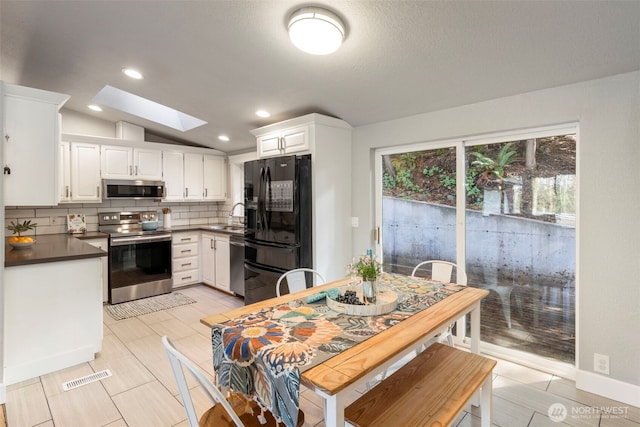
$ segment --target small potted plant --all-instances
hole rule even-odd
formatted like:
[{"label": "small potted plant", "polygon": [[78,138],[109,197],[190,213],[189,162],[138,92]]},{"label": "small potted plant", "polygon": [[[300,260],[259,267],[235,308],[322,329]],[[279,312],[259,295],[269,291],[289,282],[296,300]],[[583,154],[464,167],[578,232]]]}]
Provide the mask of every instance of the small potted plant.
[{"label": "small potted plant", "polygon": [[21,223],[17,221],[15,224],[12,220],[10,225],[6,228],[18,236],[14,236],[8,239],[8,243],[15,248],[27,248],[33,245],[35,241],[34,238],[27,236],[22,236],[21,233],[31,230],[33,230],[37,227],[37,223],[32,223],[31,220],[26,220]]}]

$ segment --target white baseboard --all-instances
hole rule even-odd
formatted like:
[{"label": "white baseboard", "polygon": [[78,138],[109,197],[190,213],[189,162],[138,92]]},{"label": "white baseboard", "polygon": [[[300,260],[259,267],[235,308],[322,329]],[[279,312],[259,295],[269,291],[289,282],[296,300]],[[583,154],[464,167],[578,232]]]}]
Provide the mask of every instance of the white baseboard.
[{"label": "white baseboard", "polygon": [[585,371],[577,370],[576,375],[576,388],[633,406],[640,407],[640,386],[627,383],[601,375]]}]

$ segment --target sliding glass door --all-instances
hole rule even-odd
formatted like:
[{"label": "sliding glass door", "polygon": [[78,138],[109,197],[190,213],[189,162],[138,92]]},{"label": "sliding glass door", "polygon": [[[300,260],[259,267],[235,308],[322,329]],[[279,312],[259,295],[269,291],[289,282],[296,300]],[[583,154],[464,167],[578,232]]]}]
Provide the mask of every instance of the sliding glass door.
[{"label": "sliding glass door", "polygon": [[380,229],[378,251],[386,271],[409,274],[416,264],[429,258],[455,262],[467,271],[468,285],[489,290],[490,294],[482,304],[482,323],[481,338],[486,348],[518,358],[523,354],[573,364],[575,359],[576,223],[576,128],[572,126],[533,130],[523,133],[417,145],[380,150],[377,157],[377,222]]}]

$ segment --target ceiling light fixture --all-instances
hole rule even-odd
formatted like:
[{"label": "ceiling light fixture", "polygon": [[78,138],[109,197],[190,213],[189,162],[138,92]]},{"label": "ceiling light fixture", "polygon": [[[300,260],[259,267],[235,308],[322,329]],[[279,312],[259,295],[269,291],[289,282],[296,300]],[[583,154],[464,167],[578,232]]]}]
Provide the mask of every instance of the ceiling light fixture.
[{"label": "ceiling light fixture", "polygon": [[93,104],[89,105],[88,104],[88,108],[94,111],[99,112],[103,111],[101,107],[97,105]]},{"label": "ceiling light fixture", "polygon": [[268,112],[264,110],[257,110],[255,114],[259,117],[263,118],[267,118],[270,117],[271,114]]},{"label": "ceiling light fixture", "polygon": [[129,77],[133,78],[134,79],[138,79],[138,80],[143,78],[143,75],[138,71],[134,69],[130,68],[123,68],[123,73]]},{"label": "ceiling light fixture", "polygon": [[218,138],[220,141],[228,142],[231,139],[227,136],[226,135],[222,135],[218,136]]},{"label": "ceiling light fixture", "polygon": [[288,27],[290,40],[296,47],[305,52],[316,55],[326,55],[334,52],[341,46],[345,33],[345,28],[340,18],[334,13],[326,9],[315,7],[306,7],[298,10],[293,13],[290,18]]}]

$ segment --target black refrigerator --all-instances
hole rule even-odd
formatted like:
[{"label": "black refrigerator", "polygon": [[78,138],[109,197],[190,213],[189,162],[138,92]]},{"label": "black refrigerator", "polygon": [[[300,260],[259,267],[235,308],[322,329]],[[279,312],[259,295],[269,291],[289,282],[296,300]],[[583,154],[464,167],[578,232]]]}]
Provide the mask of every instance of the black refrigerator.
[{"label": "black refrigerator", "polygon": [[244,163],[245,243],[245,293],[244,297],[245,305],[277,296],[274,287],[280,275],[289,270],[303,267],[312,268],[312,205],[311,182],[311,155],[287,156],[252,161]]}]

